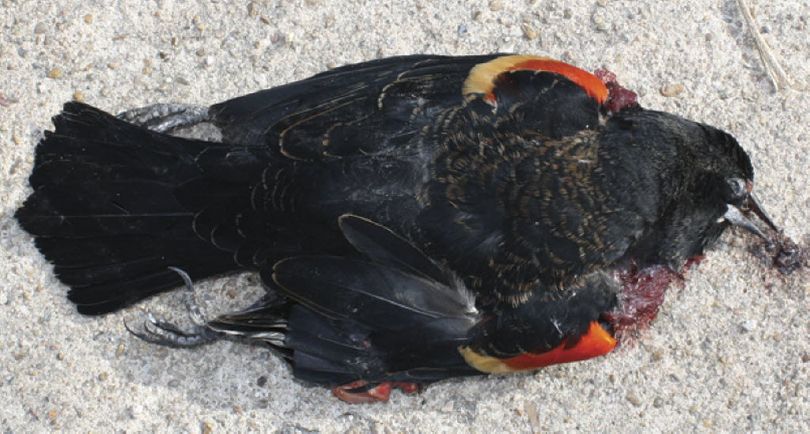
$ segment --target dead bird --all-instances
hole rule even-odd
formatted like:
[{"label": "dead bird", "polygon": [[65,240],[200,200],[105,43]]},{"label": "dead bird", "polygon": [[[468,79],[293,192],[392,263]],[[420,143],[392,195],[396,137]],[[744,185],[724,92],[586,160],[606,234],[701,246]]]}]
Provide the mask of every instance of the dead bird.
[{"label": "dead bird", "polygon": [[[527,370],[604,355],[614,349],[625,330],[653,320],[668,285],[730,226],[737,226],[775,244],[778,230],[753,195],[754,173],[749,157],[731,135],[713,127],[639,106],[636,96],[606,71],[592,73],[549,58],[516,55],[450,56],[417,55],[382,59],[333,69],[310,78],[204,107],[162,104],[111,115],[83,103],[68,102],[38,146],[30,184],[34,191],[15,215],[69,290],[68,297],[85,316],[117,311],[147,297],[204,278],[241,271],[259,272],[268,293],[248,309],[206,320],[191,306],[194,328],[187,330],[150,316],[135,334],[154,343],[184,347],[201,345],[228,335],[264,342],[291,363],[296,378],[332,387],[335,395],[349,402],[386,401],[393,387],[409,392],[445,378]],[[222,134],[221,143],[170,136],[178,128],[210,123]]]}]

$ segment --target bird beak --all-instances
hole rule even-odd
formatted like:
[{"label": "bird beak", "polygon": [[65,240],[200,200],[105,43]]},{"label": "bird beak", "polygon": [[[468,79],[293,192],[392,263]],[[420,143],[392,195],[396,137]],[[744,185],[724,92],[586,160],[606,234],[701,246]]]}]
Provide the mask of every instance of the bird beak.
[{"label": "bird beak", "polygon": [[777,232],[779,232],[779,230],[768,215],[761,206],[759,202],[756,198],[753,193],[749,193],[747,201],[747,208],[751,211],[772,229]]},{"label": "bird beak", "polygon": [[728,204],[727,209],[722,218],[733,225],[744,229],[770,242],[770,240],[752,221],[748,219],[740,209],[735,206]]},{"label": "bird beak", "polygon": [[773,241],[760,228],[745,215],[745,212],[750,211],[766,224],[770,228],[778,233],[779,229],[764,210],[756,198],[753,193],[749,193],[747,198],[743,204],[743,210],[733,205],[728,204],[727,209],[722,218],[733,225],[744,229],[756,235],[769,242]]}]

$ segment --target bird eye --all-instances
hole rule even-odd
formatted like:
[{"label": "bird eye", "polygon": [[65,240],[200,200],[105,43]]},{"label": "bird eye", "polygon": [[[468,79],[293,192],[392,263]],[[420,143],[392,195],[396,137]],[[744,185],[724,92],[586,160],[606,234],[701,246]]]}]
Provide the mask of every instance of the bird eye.
[{"label": "bird eye", "polygon": [[730,178],[726,180],[729,187],[730,193],[730,199],[735,200],[742,199],[747,195],[746,184],[744,180],[740,178]]}]

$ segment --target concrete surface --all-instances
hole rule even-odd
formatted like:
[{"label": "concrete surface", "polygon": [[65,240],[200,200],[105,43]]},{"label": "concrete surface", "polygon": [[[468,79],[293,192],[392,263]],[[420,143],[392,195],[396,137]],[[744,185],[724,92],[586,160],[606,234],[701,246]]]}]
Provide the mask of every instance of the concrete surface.
[{"label": "concrete surface", "polygon": [[[137,308],[102,318],[80,317],[64,298],[65,290],[11,216],[30,190],[26,183],[37,138],[64,101],[75,98],[114,112],[155,102],[209,103],[304,77],[330,67],[394,54],[518,52],[549,55],[592,69],[605,66],[617,73],[622,83],[639,92],[642,104],[716,125],[733,133],[750,152],[759,177],[756,189],[773,218],[796,240],[807,239],[810,216],[810,36],[810,3],[804,0],[748,0],[762,35],[795,83],[794,87],[774,92],[735,0],[663,1],[655,0],[541,1],[252,1],[0,1],[0,275],[0,428],[3,432],[232,431],[416,432],[641,431],[810,431],[810,332],[807,271],[784,279],[764,267],[745,248],[751,239],[728,232],[683,287],[671,290],[658,319],[635,343],[599,360],[549,368],[533,374],[443,383],[415,397],[394,394],[388,405],[348,406],[332,398],[327,390],[297,384],[284,364],[263,349],[223,341],[195,351],[169,350],[142,343],[125,332],[121,319],[139,315]],[[210,314],[245,305],[261,291],[255,277],[237,276],[199,285]],[[182,312],[179,296],[168,294],[144,304],[157,311]]]}]

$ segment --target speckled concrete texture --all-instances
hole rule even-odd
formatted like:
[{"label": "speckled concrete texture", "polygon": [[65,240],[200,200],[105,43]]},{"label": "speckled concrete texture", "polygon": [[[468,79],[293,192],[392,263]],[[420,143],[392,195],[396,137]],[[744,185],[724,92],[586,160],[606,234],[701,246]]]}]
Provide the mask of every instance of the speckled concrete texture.
[{"label": "speckled concrete texture", "polygon": [[[138,308],[100,318],[81,317],[65,299],[66,291],[11,216],[29,191],[26,181],[39,135],[66,100],[79,99],[113,112],[157,102],[207,104],[304,77],[338,65],[397,54],[420,53],[472,54],[505,51],[550,55],[592,70],[603,66],[615,71],[624,85],[638,91],[642,105],[675,113],[731,131],[751,154],[758,175],[756,189],[769,212],[794,240],[807,242],[810,213],[810,29],[810,3],[804,0],[747,0],[761,34],[794,82],[794,86],[774,92],[735,0],[666,1],[652,0],[381,1],[265,0],[249,2],[172,0],[142,1],[0,1],[0,313],[0,432],[112,432],[116,431],[221,432],[361,432],[738,431],[810,432],[810,363],[809,278],[806,270],[784,278],[763,266],[746,248],[752,239],[730,230],[697,269],[689,273],[684,287],[671,289],[658,320],[639,339],[606,358],[545,369],[532,374],[441,383],[416,396],[393,395],[388,405],[346,406],[323,390],[295,382],[286,366],[264,349],[225,341],[194,350],[170,350],[143,343],[125,332],[122,320],[140,315]],[[246,305],[262,291],[256,277],[243,275],[201,283],[198,287],[207,312],[212,315]],[[141,305],[157,311],[182,315],[181,295],[166,294]]]}]

